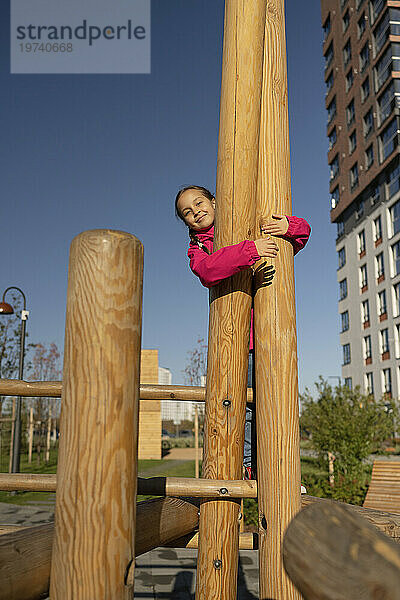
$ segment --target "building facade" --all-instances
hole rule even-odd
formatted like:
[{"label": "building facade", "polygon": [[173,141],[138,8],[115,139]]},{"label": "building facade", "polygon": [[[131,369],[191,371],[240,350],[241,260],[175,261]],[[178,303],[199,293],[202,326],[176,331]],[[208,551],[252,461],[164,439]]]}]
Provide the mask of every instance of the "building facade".
[{"label": "building facade", "polygon": [[340,336],[342,348],[342,375],[348,386],[360,385],[362,390],[373,394],[378,398],[385,394],[400,398],[400,171],[398,142],[400,129],[399,116],[400,94],[400,0],[321,0],[322,25],[324,34],[323,49],[325,65],[328,153],[330,172],[331,220],[337,227],[337,238]]}]

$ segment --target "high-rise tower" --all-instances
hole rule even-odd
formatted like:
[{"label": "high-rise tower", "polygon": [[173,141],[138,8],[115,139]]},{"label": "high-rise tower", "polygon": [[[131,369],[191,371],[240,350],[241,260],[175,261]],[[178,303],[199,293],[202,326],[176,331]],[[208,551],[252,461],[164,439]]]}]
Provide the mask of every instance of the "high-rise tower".
[{"label": "high-rise tower", "polygon": [[324,33],[323,50],[325,64],[328,152],[330,171],[331,221],[337,224],[337,237],[340,333],[343,356],[342,375],[348,385],[360,385],[363,391],[368,391],[378,397],[384,394],[400,397],[400,172],[399,159],[400,47],[400,1],[388,0],[321,0],[322,23]]}]

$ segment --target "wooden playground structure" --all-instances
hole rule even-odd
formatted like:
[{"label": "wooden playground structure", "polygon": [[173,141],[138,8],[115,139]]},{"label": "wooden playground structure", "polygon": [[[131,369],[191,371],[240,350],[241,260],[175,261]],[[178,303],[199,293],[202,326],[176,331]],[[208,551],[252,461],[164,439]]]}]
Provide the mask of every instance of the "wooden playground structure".
[{"label": "wooden playground structure", "polygon": [[[139,384],[141,338],[143,249],[139,240],[125,232],[106,230],[85,231],[73,240],[70,254],[63,377],[62,382],[0,381],[0,395],[62,397],[61,432],[57,475],[0,475],[0,489],[56,491],[55,523],[0,535],[0,600],[35,600],[49,593],[51,600],[122,600],[134,598],[134,557],[160,545],[198,547],[196,600],[232,600],[237,597],[238,547],[259,549],[260,599],[289,600],[304,598],[399,598],[400,554],[396,544],[400,539],[400,515],[354,507],[338,507],[324,500],[301,497],[293,253],[290,243],[278,239],[280,253],[273,266],[260,261],[253,273],[248,269],[218,284],[211,290],[207,389]],[[226,0],[216,198],[215,249],[260,236],[260,221],[274,213],[291,214],[285,35],[283,0]],[[137,478],[138,403],[158,399],[205,401],[203,479],[158,478],[145,480]],[[362,539],[372,540],[367,552],[378,554],[386,566],[392,595],[340,595],[337,581],[330,587],[337,596],[329,595],[316,575],[317,591],[313,590],[313,570],[324,555],[322,544],[333,543],[324,526],[340,527],[341,518],[347,532],[357,532],[357,548],[363,549]],[[246,401],[255,400],[257,431],[257,481],[242,481],[242,468]],[[240,502],[243,497],[258,497],[259,519],[258,541],[251,535],[239,535]],[[254,302],[256,377],[256,399],[247,387],[250,311]],[[339,578],[349,552],[358,554],[349,541],[335,560]],[[137,492],[161,496],[136,505]],[[303,554],[307,548],[316,549],[309,564]],[[321,545],[304,542],[307,530]],[[295,517],[302,505],[313,504]]]}]

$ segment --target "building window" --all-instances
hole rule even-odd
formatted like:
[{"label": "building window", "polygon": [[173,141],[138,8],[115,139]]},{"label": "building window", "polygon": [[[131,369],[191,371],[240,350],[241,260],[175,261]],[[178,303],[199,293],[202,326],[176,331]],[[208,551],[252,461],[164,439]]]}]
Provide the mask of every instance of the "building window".
[{"label": "building window", "polygon": [[352,379],[351,377],[348,377],[344,378],[344,386],[348,388],[350,391],[352,388]]},{"label": "building window", "polygon": [[370,5],[371,20],[371,24],[375,22],[381,12],[385,6],[386,4],[385,0],[371,0]]},{"label": "building window", "polygon": [[353,123],[355,119],[355,111],[354,100],[352,100],[349,104],[346,109],[346,116],[347,126],[350,127]]},{"label": "building window", "polygon": [[348,92],[352,86],[354,80],[352,67],[347,74],[346,77],[346,92]]},{"label": "building window", "polygon": [[393,277],[399,274],[400,274],[400,242],[398,242],[392,246],[393,267]]},{"label": "building window", "polygon": [[367,372],[365,378],[365,392],[368,394],[372,395],[374,392],[373,377],[373,373],[371,372]]},{"label": "building window", "polygon": [[327,96],[333,86],[334,79],[333,76],[333,71],[331,71],[325,82],[326,86],[326,94]]},{"label": "building window", "polygon": [[330,103],[327,108],[328,116],[328,125],[331,123],[334,118],[336,114],[336,96],[335,96]]},{"label": "building window", "polygon": [[372,109],[371,109],[364,115],[363,120],[364,132],[364,136],[366,139],[371,132],[372,132],[373,128],[373,116]]},{"label": "building window", "polygon": [[392,68],[392,53],[390,45],[381,57],[376,65],[374,70],[375,78],[375,91],[377,92],[382,86],[391,74]]},{"label": "building window", "polygon": [[363,255],[365,252],[366,245],[365,242],[365,230],[363,229],[358,235],[358,251],[359,255]]},{"label": "building window", "polygon": [[386,290],[382,290],[382,291],[378,293],[378,315],[381,316],[387,314]]},{"label": "building window", "polygon": [[366,164],[366,169],[368,170],[372,165],[374,161],[374,155],[373,148],[373,144],[371,144],[366,150],[365,154]]},{"label": "building window", "polygon": [[342,247],[338,252],[338,267],[339,269],[343,267],[344,266],[346,262],[346,258],[345,247]]},{"label": "building window", "polygon": [[389,9],[390,21],[390,34],[393,35],[400,35],[400,9],[398,8],[391,8]]},{"label": "building window", "polygon": [[380,199],[380,187],[381,186],[377,185],[376,186],[372,188],[371,197],[370,195],[372,205],[376,204]]},{"label": "building window", "polygon": [[400,166],[397,166],[396,168],[392,170],[389,174],[387,183],[388,189],[388,195],[389,199],[393,197],[400,189]]},{"label": "building window", "polygon": [[329,144],[329,150],[331,150],[334,146],[335,145],[337,140],[337,136],[336,127],[334,127],[331,131],[328,136]]},{"label": "building window", "polygon": [[339,188],[338,186],[333,190],[331,198],[331,208],[334,209],[339,203],[340,196],[339,193]]},{"label": "building window", "polygon": [[369,48],[369,42],[367,41],[363,47],[360,53],[360,69],[362,73],[368,65],[370,61]]},{"label": "building window", "polygon": [[361,290],[365,290],[367,288],[368,284],[367,269],[367,265],[365,264],[360,267],[360,286]]},{"label": "building window", "polygon": [[381,253],[377,255],[375,259],[376,263],[376,272],[378,280],[384,278],[384,273],[385,275],[384,268],[384,259],[383,252],[381,252]]},{"label": "building window", "polygon": [[384,354],[389,352],[389,332],[387,328],[380,331],[380,348],[381,354]]},{"label": "building window", "polygon": [[349,173],[350,179],[350,186],[352,192],[359,184],[358,169],[358,165],[356,162],[351,168]]},{"label": "building window", "polygon": [[346,312],[341,313],[341,331],[342,333],[349,330],[349,315],[348,311],[344,311]]},{"label": "building window", "polygon": [[330,177],[331,181],[334,180],[339,173],[339,159],[337,154],[330,164]]},{"label": "building window", "polygon": [[357,145],[356,130],[354,130],[349,137],[349,150],[350,154],[352,154],[356,148]]},{"label": "building window", "polygon": [[363,337],[363,347],[364,359],[367,360],[372,358],[372,354],[371,337],[370,335]]},{"label": "building window", "polygon": [[395,117],[392,122],[388,125],[379,137],[380,161],[383,162],[392,154],[397,147],[398,143],[398,131],[397,120]]},{"label": "building window", "polygon": [[366,27],[365,12],[363,12],[357,24],[358,38],[361,38],[363,34],[365,31]]},{"label": "building window", "polygon": [[393,80],[389,86],[386,89],[384,93],[380,96],[377,102],[378,111],[377,112],[378,124],[379,128],[384,122],[392,113],[395,107],[396,102],[395,99],[394,81]]},{"label": "building window", "polygon": [[350,22],[350,17],[349,10],[347,10],[343,16],[342,19],[343,32],[344,34],[347,30]]},{"label": "building window", "polygon": [[327,70],[331,64],[334,56],[333,43],[334,42],[331,42],[324,56],[325,60],[325,70]]},{"label": "building window", "polygon": [[356,216],[357,220],[361,219],[364,213],[364,201],[362,200],[358,203],[356,211]]},{"label": "building window", "polygon": [[381,239],[382,239],[382,227],[381,216],[378,216],[373,222],[373,226],[374,240],[375,242]]},{"label": "building window", "polygon": [[376,56],[389,38],[390,27],[389,24],[389,13],[388,11],[378,25],[374,31],[373,37],[374,45],[374,52]]},{"label": "building window", "polygon": [[365,80],[363,82],[361,86],[361,101],[364,102],[368,97],[370,93],[370,89],[369,76],[367,76]]},{"label": "building window", "polygon": [[345,365],[350,364],[351,360],[350,344],[348,343],[349,344],[345,344],[342,346],[343,350],[343,365]]},{"label": "building window", "polygon": [[342,221],[338,221],[337,224],[337,239],[344,235],[344,230],[345,232],[344,226],[344,222]]},{"label": "building window", "polygon": [[340,301],[346,298],[347,296],[347,279],[345,278],[339,282],[339,299]]},{"label": "building window", "polygon": [[400,316],[400,283],[398,283],[393,286],[394,305],[393,309],[395,317]]},{"label": "building window", "polygon": [[400,324],[396,324],[395,331],[395,356],[397,359],[400,358]]},{"label": "building window", "polygon": [[392,236],[396,234],[400,231],[400,201],[397,201],[392,207],[391,205],[390,212],[389,210],[390,216],[391,234]]},{"label": "building window", "polygon": [[330,15],[329,13],[323,25],[324,42],[327,38],[328,37],[331,30],[331,22]]},{"label": "building window", "polygon": [[390,368],[388,369],[383,369],[382,374],[383,391],[386,395],[387,394],[391,395],[392,391],[391,378],[391,372]]},{"label": "building window", "polygon": [[350,38],[345,45],[343,49],[343,55],[344,67],[346,68],[347,65],[351,59],[351,45]]},{"label": "building window", "polygon": [[369,302],[370,301],[366,300],[365,301],[361,303],[361,314],[362,324],[365,326],[369,325],[370,317],[369,306]]}]

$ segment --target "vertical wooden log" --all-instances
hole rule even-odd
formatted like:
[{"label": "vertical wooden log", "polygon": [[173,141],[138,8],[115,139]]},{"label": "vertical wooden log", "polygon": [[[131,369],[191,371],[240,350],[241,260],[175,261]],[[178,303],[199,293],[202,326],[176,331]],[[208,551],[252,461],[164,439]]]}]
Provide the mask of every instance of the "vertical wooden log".
[{"label": "vertical wooden log", "polygon": [[[254,239],[255,203],[256,194],[264,29],[266,5],[265,0],[226,0],[225,12],[219,141],[218,146],[215,231],[214,249],[238,243],[247,238]],[[242,475],[251,301],[251,270],[247,269],[213,287],[211,293],[203,461],[203,478],[238,479]],[[207,500],[201,504],[196,600],[236,599],[237,594],[237,582],[240,500]]]},{"label": "vertical wooden log", "polygon": [[[254,302],[257,428],[257,466],[259,521],[260,598],[282,599],[289,600],[299,599],[300,595],[284,572],[282,561],[282,540],[285,529],[300,507],[300,470],[296,327],[293,250],[289,242],[276,238],[280,251],[277,259],[273,261],[276,271],[271,285],[263,285],[263,264],[258,267],[255,274],[256,293]],[[270,218],[273,213],[291,214],[291,200],[286,57],[284,10],[284,0],[268,0],[266,21],[263,86],[256,222],[257,227],[264,218]]]},{"label": "vertical wooden log", "polygon": [[52,557],[50,596],[53,600],[125,600],[133,598],[133,582],[124,581],[130,563],[134,557],[135,512],[137,479],[137,437],[141,325],[143,247],[139,240],[127,233],[108,230],[85,231],[74,239],[71,246],[67,304],[61,423],[56,504],[55,535]]},{"label": "vertical wooden log", "polygon": [[9,460],[9,473],[13,472],[12,471],[12,462],[13,446],[14,436],[15,426],[16,404],[16,400],[17,399],[13,398],[12,405],[12,410],[11,431],[10,441]]},{"label": "vertical wooden log", "polygon": [[52,408],[50,402],[49,404],[47,424],[46,446],[45,462],[49,462],[50,458],[50,442],[51,428],[52,412]]},{"label": "vertical wooden log", "polygon": [[199,430],[198,409],[197,403],[195,406],[194,432],[195,442],[195,478],[199,478],[199,435],[198,437]]},{"label": "vertical wooden log", "polygon": [[28,459],[29,465],[32,461],[32,457],[33,437],[34,426],[33,415],[33,407],[30,407],[29,414],[29,423],[28,444]]}]

